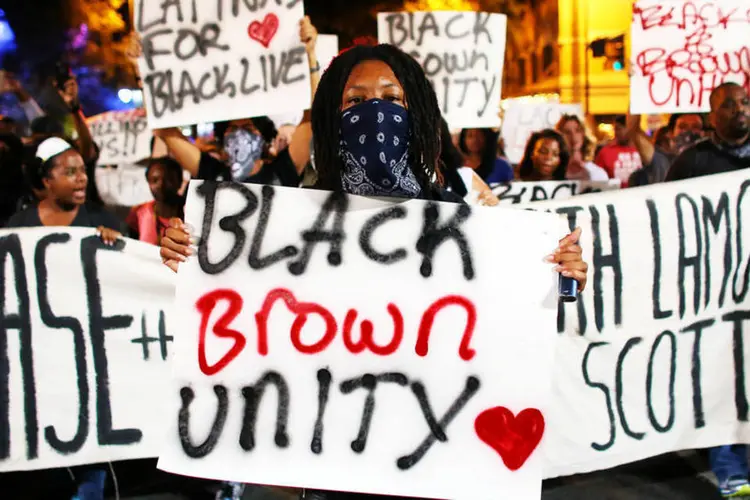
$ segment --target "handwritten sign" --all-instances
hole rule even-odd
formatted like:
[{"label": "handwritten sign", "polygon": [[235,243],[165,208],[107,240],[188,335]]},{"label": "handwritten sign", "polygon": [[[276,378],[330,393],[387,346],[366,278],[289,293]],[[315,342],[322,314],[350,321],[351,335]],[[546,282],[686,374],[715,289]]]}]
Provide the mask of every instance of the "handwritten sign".
[{"label": "handwritten sign", "polygon": [[[536,451],[543,437],[545,403],[549,397],[549,368],[555,340],[556,280],[542,256],[556,245],[561,229],[561,219],[551,214],[510,212],[417,200],[398,204],[323,192],[233,184],[191,183],[185,220],[201,231],[197,257],[180,269],[176,301],[181,335],[175,360],[176,383],[170,401],[171,424],[158,467],[178,474],[263,484],[433,498],[505,496],[516,499],[539,499],[541,471]],[[519,245],[507,245],[501,234],[519,235]],[[512,268],[498,267],[497,261],[514,262]],[[456,456],[466,457],[464,466],[456,462]]]},{"label": "handwritten sign", "polygon": [[144,84],[144,96],[152,129],[265,115],[310,108],[309,69],[304,47],[300,43],[298,22],[304,15],[302,1],[272,2],[162,2],[138,0],[135,14],[136,27],[142,37],[143,53],[139,65]]},{"label": "handwritten sign", "polygon": [[168,375],[168,361],[173,341],[166,318],[174,291],[173,276],[160,265],[157,248],[131,240],[121,241],[114,247],[104,246],[93,230],[55,228],[0,231],[0,336],[0,471],[31,470],[156,456],[164,430],[161,408]]},{"label": "handwritten sign", "polygon": [[492,191],[500,200],[501,204],[521,204],[551,200],[561,200],[584,194],[615,190],[620,188],[619,181],[601,182],[579,181],[544,181],[540,182],[514,182],[506,184],[492,185]]},{"label": "handwritten sign", "polygon": [[120,165],[116,167],[97,167],[95,173],[95,182],[102,201],[108,205],[131,207],[154,200],[145,176],[146,168],[135,165]]},{"label": "handwritten sign", "polygon": [[725,81],[735,81],[750,90],[750,6],[746,0],[724,0],[717,2],[706,0],[641,0],[634,3],[631,34],[633,74],[631,78],[631,112],[641,114],[654,114],[696,112],[710,111],[709,97],[712,90]]},{"label": "handwritten sign", "polygon": [[[552,433],[546,452],[545,476],[552,476],[591,471],[672,451],[750,441],[746,374],[750,369],[746,346],[750,345],[750,285],[744,211],[750,202],[750,177],[746,171],[657,186],[577,197],[565,203],[544,203],[529,205],[568,215],[571,226],[582,226],[584,256],[590,265],[589,289],[576,304],[564,306],[558,319],[558,330],[565,333],[565,342],[559,343],[556,360],[554,414],[550,422]],[[570,440],[584,420],[588,431]]]},{"label": "handwritten sign", "polygon": [[[542,444],[515,474],[535,477],[538,461],[546,478],[605,469],[673,451],[750,442],[747,399],[749,295],[745,216],[750,198],[750,173],[745,171],[527,206],[560,212],[585,230],[581,245],[591,268],[588,288],[578,303],[562,307],[556,325],[534,328],[527,317],[510,326],[484,314],[477,299],[477,323],[469,346],[477,354],[467,363],[458,354],[468,317],[459,305],[436,314],[426,357],[399,358],[371,353],[372,346],[388,346],[398,328],[388,303],[398,306],[405,322],[401,350],[414,349],[424,307],[449,290],[435,280],[457,286],[456,294],[474,299],[464,269],[456,240],[447,240],[436,250],[431,279],[414,291],[422,262],[409,256],[378,268],[380,273],[393,266],[383,285],[368,274],[374,265],[361,246],[397,259],[417,246],[388,234],[389,229],[408,235],[423,232],[411,219],[423,213],[424,202],[410,202],[367,225],[349,210],[339,226],[335,212],[322,229],[369,227],[370,241],[355,230],[350,238],[326,240],[321,249],[312,249],[306,272],[291,278],[286,260],[302,257],[290,230],[315,224],[323,203],[319,193],[294,192],[293,204],[306,216],[283,210],[288,191],[276,188],[274,198],[261,199],[253,214],[238,226],[244,233],[243,250],[224,274],[236,274],[246,266],[277,276],[282,287],[310,278],[310,284],[291,290],[296,300],[275,305],[267,318],[268,355],[258,356],[256,308],[247,306],[241,316],[227,326],[227,339],[212,334],[229,301],[222,302],[207,323],[206,363],[212,367],[233,344],[233,330],[247,338],[243,352],[213,378],[197,373],[196,324],[184,330],[173,316],[195,314],[194,309],[174,308],[175,277],[162,265],[155,247],[128,240],[114,248],[100,246],[91,230],[59,228],[0,231],[0,447],[0,473],[158,456],[164,436],[176,436],[182,400],[171,385],[166,359],[199,377],[194,400],[187,410],[191,443],[215,446],[205,458],[186,458],[180,443],[169,445],[177,464],[199,466],[232,454],[225,464],[240,464],[257,454],[281,462],[302,449],[315,458],[321,488],[343,475],[329,460],[358,464],[384,456],[388,459],[376,470],[399,471],[395,459],[410,453],[431,433],[413,390],[420,381],[438,423],[474,374],[481,387],[444,427],[448,442],[434,442],[408,475],[428,466],[441,467],[446,452],[474,443],[466,467],[451,454],[451,477],[475,466],[504,472],[506,465],[470,431],[490,377],[480,364],[494,345],[482,334],[485,320],[494,322],[493,334],[513,351],[496,359],[508,369],[527,364],[512,376],[524,388],[537,382],[525,370],[544,370],[549,363],[542,337],[551,327],[556,349],[552,371],[552,391],[540,406],[546,423]],[[287,448],[276,448],[276,384],[258,405],[257,426],[243,426],[243,418],[254,393],[235,388],[236,380],[249,387],[276,364],[289,388]],[[300,345],[315,345],[327,325],[315,306],[325,308],[348,337],[339,332],[327,349],[331,362],[316,364],[313,355],[301,355],[288,340],[296,322]],[[483,245],[493,236],[475,234],[472,220],[493,208],[475,208],[463,226],[478,277],[483,262],[506,262],[513,257]],[[409,377],[409,386],[381,382],[371,396],[365,388],[342,393],[341,384],[365,373],[380,374],[384,364]],[[363,453],[353,453],[367,400],[375,403]],[[212,227],[209,261],[219,263],[234,245],[229,236],[219,247]],[[232,213],[241,194],[222,191],[215,220]],[[212,433],[218,393],[228,403],[223,431]],[[509,337],[518,334],[540,349],[521,352]],[[322,400],[320,450],[320,455],[311,451]],[[328,256],[340,240],[341,269],[330,265]],[[373,202],[361,208],[369,215],[394,207]],[[342,285],[340,274],[353,265],[362,273],[349,272],[355,285]],[[536,392],[519,402],[513,412],[536,405]],[[200,263],[189,262],[177,276],[200,272]],[[246,226],[254,220],[268,222],[257,234]],[[449,489],[427,497],[462,498]],[[318,370],[329,367],[330,385],[318,376]],[[493,290],[495,305],[506,304],[503,293]],[[362,297],[362,283],[368,283],[365,305],[352,297]],[[505,375],[491,379],[502,388],[509,382]],[[255,450],[246,452],[247,436],[254,436]],[[440,223],[451,223],[440,204]],[[193,279],[187,275],[177,300]],[[443,359],[447,371],[432,370]],[[359,314],[347,321],[350,306]],[[469,489],[472,498],[488,498]],[[354,356],[348,346],[364,351]]]},{"label": "handwritten sign", "polygon": [[128,111],[103,113],[89,118],[87,122],[93,138],[99,149],[100,153],[97,165],[118,165],[126,163],[132,163],[151,156],[150,145],[152,135],[148,127],[145,110],[139,109]]},{"label": "handwritten sign", "polygon": [[510,99],[503,115],[501,134],[505,144],[505,150],[508,160],[514,164],[518,164],[522,159],[528,139],[534,132],[549,128],[554,128],[561,117],[566,114],[583,117],[581,104],[563,104],[555,102],[533,101],[525,99]]},{"label": "handwritten sign", "polygon": [[507,19],[505,15],[480,12],[401,12],[401,13],[378,13],[378,33],[380,42],[394,45],[412,55],[422,66],[433,85],[443,114],[452,129],[500,126],[499,118],[502,77],[506,39]]},{"label": "handwritten sign", "polygon": [[333,60],[339,54],[339,40],[337,35],[330,35],[320,34],[317,39],[316,46],[316,53],[321,69],[321,74],[327,70]]}]

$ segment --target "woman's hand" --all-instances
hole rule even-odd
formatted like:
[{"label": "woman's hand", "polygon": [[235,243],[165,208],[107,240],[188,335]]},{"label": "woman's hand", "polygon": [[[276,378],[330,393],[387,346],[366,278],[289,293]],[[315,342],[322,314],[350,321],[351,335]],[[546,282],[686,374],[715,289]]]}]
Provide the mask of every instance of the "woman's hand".
[{"label": "woman's hand", "polygon": [[172,218],[169,222],[169,226],[161,240],[160,254],[164,264],[175,272],[178,271],[179,262],[185,262],[189,256],[193,254],[190,244],[190,235],[183,221],[178,218]]},{"label": "woman's hand", "polygon": [[554,269],[564,276],[575,279],[579,284],[578,292],[582,292],[585,288],[587,281],[588,264],[582,260],[582,250],[578,243],[582,232],[580,228],[576,228],[571,234],[560,240],[559,245],[555,252],[547,257],[546,260],[551,263],[556,263],[559,265]]},{"label": "woman's hand", "polygon": [[119,232],[109,228],[100,225],[97,229],[97,234],[106,245],[110,246],[114,245],[117,240],[122,236]]},{"label": "woman's hand", "polygon": [[300,22],[300,41],[303,43],[308,54],[314,53],[315,51],[318,32],[314,25],[311,22],[309,16],[305,16]]},{"label": "woman's hand", "polygon": [[77,81],[74,76],[70,78],[70,79],[66,81],[63,90],[58,90],[58,93],[62,99],[65,104],[72,110],[73,110],[79,106],[79,89]]}]

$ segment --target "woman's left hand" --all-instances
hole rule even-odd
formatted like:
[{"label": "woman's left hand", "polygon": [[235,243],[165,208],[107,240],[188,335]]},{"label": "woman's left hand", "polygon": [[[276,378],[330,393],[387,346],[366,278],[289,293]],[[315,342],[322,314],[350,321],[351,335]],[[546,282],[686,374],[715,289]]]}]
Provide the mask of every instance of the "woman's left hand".
[{"label": "woman's left hand", "polygon": [[564,276],[575,279],[579,285],[578,291],[582,292],[585,288],[587,281],[588,264],[582,260],[582,250],[578,243],[582,232],[581,228],[576,228],[571,234],[560,240],[559,245],[555,252],[546,258],[547,262],[559,264],[555,270]]},{"label": "woman's left hand", "polygon": [[299,33],[301,42],[305,45],[306,50],[309,54],[315,51],[318,34],[316,27],[311,22],[309,16],[305,16],[299,23]]},{"label": "woman's left hand", "polygon": [[114,245],[117,240],[122,236],[121,233],[109,228],[103,226],[97,227],[97,233],[102,240],[106,245],[110,246]]}]

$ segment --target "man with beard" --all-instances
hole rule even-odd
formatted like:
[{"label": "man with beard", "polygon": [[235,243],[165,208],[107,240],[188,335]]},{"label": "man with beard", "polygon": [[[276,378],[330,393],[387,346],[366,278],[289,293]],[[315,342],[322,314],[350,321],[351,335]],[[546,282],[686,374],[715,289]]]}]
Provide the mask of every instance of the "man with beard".
[{"label": "man with beard", "polygon": [[728,82],[716,88],[710,96],[711,111],[709,115],[709,120],[712,130],[706,139],[685,150],[675,161],[668,173],[666,181],[678,180],[731,171],[750,167],[750,98],[746,90],[739,84]]},{"label": "man with beard", "polygon": [[[736,83],[724,83],[715,89],[710,96],[711,111],[709,115],[709,123],[713,129],[705,140],[699,142],[684,151],[677,159],[667,175],[667,181],[680,180],[702,176],[733,171],[750,167],[750,99],[746,90]],[[724,498],[731,498],[750,495],[750,485],[748,481],[748,472],[747,445],[728,445],[709,449],[709,459],[711,468],[718,480],[720,492]]]}]

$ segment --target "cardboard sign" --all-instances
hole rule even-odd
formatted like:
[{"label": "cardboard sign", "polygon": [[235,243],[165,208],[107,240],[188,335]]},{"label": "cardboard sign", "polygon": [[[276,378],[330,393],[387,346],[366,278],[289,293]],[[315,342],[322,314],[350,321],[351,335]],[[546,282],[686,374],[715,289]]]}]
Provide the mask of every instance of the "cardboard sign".
[{"label": "cardboard sign", "polygon": [[[750,273],[745,209],[750,207],[750,177],[746,171],[675,183],[585,196],[563,203],[540,203],[528,207],[551,209],[569,216],[571,226],[582,226],[584,256],[590,265],[589,287],[577,303],[562,308],[557,327],[564,334],[556,355],[554,415],[550,422],[551,435],[546,450],[545,476],[551,477],[602,469],[671,451],[750,441],[747,383],[750,339]],[[582,433],[581,422],[587,422]]]},{"label": "cardboard sign", "polygon": [[498,184],[491,187],[493,194],[499,198],[501,204],[510,204],[514,205],[551,200],[563,200],[575,196],[606,191],[616,190],[620,188],[619,181],[614,180],[609,182],[569,181],[514,182],[506,184]]},{"label": "cardboard sign", "polygon": [[337,35],[330,35],[320,34],[317,39],[316,46],[316,53],[321,70],[321,75],[327,70],[333,60],[339,53],[339,40]]},{"label": "cardboard sign", "polygon": [[502,78],[506,39],[507,19],[505,15],[480,12],[400,12],[400,13],[378,13],[378,34],[380,42],[394,45],[413,56],[422,66],[435,89],[442,112],[451,129],[494,127],[501,125],[499,116]]},{"label": "cardboard sign", "polygon": [[639,0],[634,4],[631,34],[632,71],[630,96],[631,112],[637,114],[650,114],[704,112],[710,111],[709,99],[711,91],[725,81],[735,81],[750,91],[750,6],[746,0],[723,0],[719,2],[707,0]]},{"label": "cardboard sign", "polygon": [[146,168],[136,165],[121,165],[117,167],[97,167],[95,171],[95,181],[101,198],[107,205],[131,207],[153,200],[153,196],[151,192],[145,174]]},{"label": "cardboard sign", "polygon": [[299,21],[304,16],[303,1],[271,2],[163,2],[139,0],[136,4],[135,19],[137,29],[142,36],[143,56],[138,63],[144,83],[144,99],[149,115],[149,124],[153,129],[251,117],[308,109],[311,101],[308,63],[305,51],[299,40]]},{"label": "cardboard sign", "polygon": [[[237,184],[191,183],[185,220],[200,230],[197,255],[180,268],[176,300],[180,338],[174,363],[176,379],[169,398],[167,441],[158,466],[173,473],[242,482],[428,498],[472,498],[496,496],[518,499],[539,499],[541,472],[538,449],[544,433],[544,402],[548,402],[556,309],[556,278],[542,258],[555,247],[562,228],[558,216],[418,201],[393,203],[324,192]],[[502,233],[518,235],[518,245],[507,245]]]},{"label": "cardboard sign", "polygon": [[50,228],[0,232],[0,332],[0,471],[32,470],[155,456],[165,427],[161,410],[173,340],[166,317],[172,301],[175,280],[160,262],[157,248],[131,240],[121,241],[114,247],[105,246],[91,229]]},{"label": "cardboard sign", "polygon": [[108,112],[88,118],[87,122],[93,138],[100,151],[97,165],[117,165],[136,162],[140,160],[151,156],[150,146],[152,135],[148,127],[145,111],[141,109],[118,112]]},{"label": "cardboard sign", "polygon": [[508,160],[515,165],[521,162],[527,142],[532,133],[549,128],[554,128],[561,116],[568,114],[583,117],[581,104],[565,104],[524,99],[510,99],[503,115],[501,134],[505,144],[505,150]]}]

